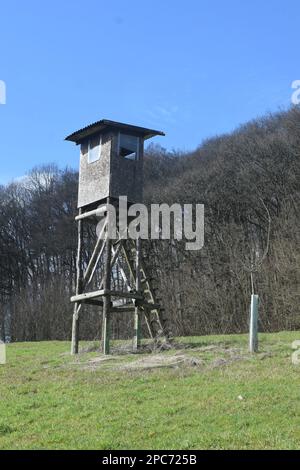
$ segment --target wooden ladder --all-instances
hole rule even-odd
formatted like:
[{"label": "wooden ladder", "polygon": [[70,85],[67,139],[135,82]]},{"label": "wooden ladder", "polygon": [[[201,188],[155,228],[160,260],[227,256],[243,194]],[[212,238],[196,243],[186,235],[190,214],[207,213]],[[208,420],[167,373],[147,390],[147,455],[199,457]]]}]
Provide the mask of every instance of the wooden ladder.
[{"label": "wooden ladder", "polygon": [[[157,298],[156,292],[158,289],[153,286],[153,278],[148,277],[144,261],[141,259],[140,265],[141,281],[141,288],[142,294],[148,305],[152,304],[153,308],[149,307],[149,308],[142,307],[146,323],[150,336],[154,340],[161,340],[166,341],[168,338],[167,321],[164,315],[165,309],[161,305],[161,299]],[[136,250],[135,243],[130,239],[130,249],[131,259],[136,259]]]}]

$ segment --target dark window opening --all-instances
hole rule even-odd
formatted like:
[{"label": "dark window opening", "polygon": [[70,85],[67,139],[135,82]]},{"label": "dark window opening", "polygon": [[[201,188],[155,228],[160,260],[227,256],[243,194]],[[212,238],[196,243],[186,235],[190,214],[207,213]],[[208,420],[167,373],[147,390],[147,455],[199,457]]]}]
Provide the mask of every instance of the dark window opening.
[{"label": "dark window opening", "polygon": [[135,136],[132,136],[124,134],[119,134],[119,156],[129,160],[138,160],[139,156],[139,138]]}]

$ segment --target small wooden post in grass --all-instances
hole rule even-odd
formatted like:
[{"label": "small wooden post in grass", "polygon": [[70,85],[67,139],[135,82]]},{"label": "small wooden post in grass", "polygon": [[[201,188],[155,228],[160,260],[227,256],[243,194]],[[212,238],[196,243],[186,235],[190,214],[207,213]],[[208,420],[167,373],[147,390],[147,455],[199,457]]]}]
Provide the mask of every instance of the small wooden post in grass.
[{"label": "small wooden post in grass", "polygon": [[258,295],[252,294],[251,296],[250,317],[250,322],[249,343],[249,350],[252,354],[258,351],[258,311],[259,299]]},{"label": "small wooden post in grass", "polygon": [[6,347],[5,343],[0,340],[0,364],[6,364]]}]

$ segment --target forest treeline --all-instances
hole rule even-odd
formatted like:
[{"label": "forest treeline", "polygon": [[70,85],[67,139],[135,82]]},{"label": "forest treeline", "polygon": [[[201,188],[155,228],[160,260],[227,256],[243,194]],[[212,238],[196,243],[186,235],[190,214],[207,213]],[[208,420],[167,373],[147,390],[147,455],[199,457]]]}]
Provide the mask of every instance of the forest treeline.
[{"label": "forest treeline", "polygon": [[[195,335],[213,333],[245,332],[248,326],[251,289],[260,296],[260,331],[271,331],[300,328],[299,296],[300,236],[299,224],[300,166],[300,109],[294,107],[288,111],[266,116],[243,125],[232,133],[215,137],[204,142],[192,153],[169,152],[156,145],[149,146],[145,158],[145,202],[150,203],[200,203],[205,205],[205,244],[201,251],[185,251],[183,242],[155,241],[146,243],[144,247],[148,268],[156,282],[170,329],[174,335]],[[71,169],[60,170],[54,164],[33,169],[24,180],[0,187],[0,336],[14,341],[33,340],[70,339],[72,308],[69,300],[74,291],[77,239],[75,223],[78,173]],[[81,337],[87,339],[99,339],[101,327],[101,314],[96,307],[85,307],[81,327]],[[132,319],[123,314],[113,319],[113,334],[115,338],[131,336]]]}]

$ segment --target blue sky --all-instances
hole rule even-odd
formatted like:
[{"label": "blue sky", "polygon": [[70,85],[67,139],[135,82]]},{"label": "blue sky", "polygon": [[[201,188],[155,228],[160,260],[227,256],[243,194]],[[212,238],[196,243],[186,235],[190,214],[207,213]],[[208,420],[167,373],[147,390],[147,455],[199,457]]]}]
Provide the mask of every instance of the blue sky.
[{"label": "blue sky", "polygon": [[164,130],[168,136],[154,140],[169,149],[191,150],[198,146],[204,138],[230,131],[241,123],[270,111],[289,106],[291,94],[291,81],[300,79],[299,60],[299,36],[300,2],[295,0],[215,0],[154,0],[150,2],[133,0],[97,0],[5,1],[0,2],[0,80],[5,81],[7,89],[7,104],[0,106],[0,123],[1,159],[0,184],[22,176],[35,165],[54,162],[62,166],[78,167],[78,148],[63,140],[66,135],[98,119],[106,118]]}]

